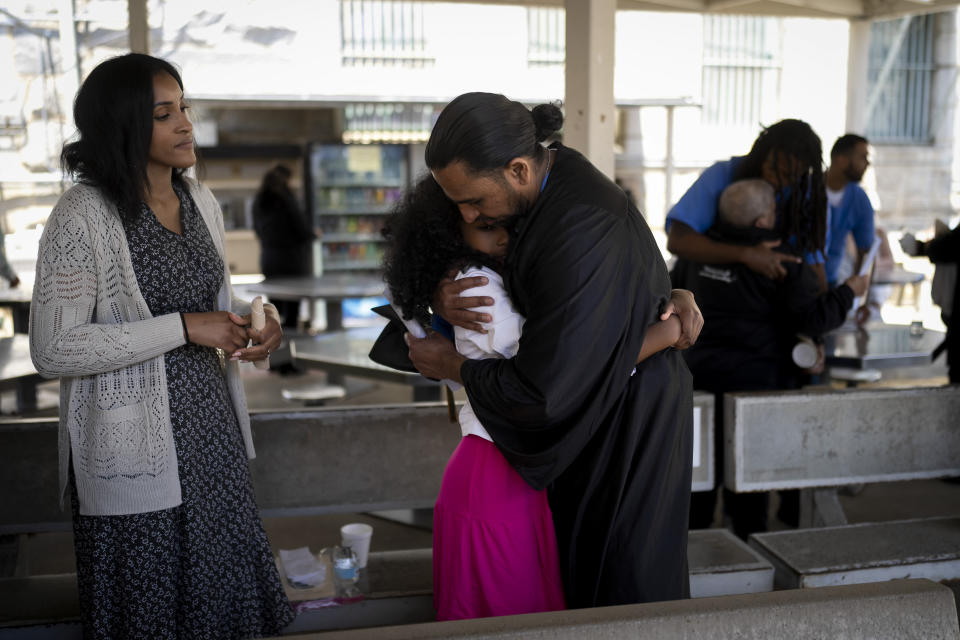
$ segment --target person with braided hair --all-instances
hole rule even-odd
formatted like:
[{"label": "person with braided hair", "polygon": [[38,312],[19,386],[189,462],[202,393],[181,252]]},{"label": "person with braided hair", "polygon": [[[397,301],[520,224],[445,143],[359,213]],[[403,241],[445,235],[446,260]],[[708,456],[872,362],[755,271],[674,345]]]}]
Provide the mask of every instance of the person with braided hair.
[{"label": "person with braided hair", "polygon": [[[725,264],[740,263],[771,279],[782,279],[786,274],[785,263],[802,261],[799,256],[773,250],[782,243],[788,243],[803,255],[802,260],[812,265],[820,280],[822,290],[826,290],[823,250],[826,244],[827,226],[827,206],[820,139],[807,122],[795,119],[785,119],[763,129],[747,155],[717,162],[706,170],[671,209],[667,216],[668,250],[681,258],[705,264]],[[716,218],[719,196],[730,183],[749,178],[761,178],[775,188],[777,201],[776,239],[749,246],[741,246],[720,242],[704,235]]]},{"label": "person with braided hair", "polygon": [[[698,336],[703,320],[689,292],[672,290],[664,261],[645,220],[620,189],[578,152],[558,143],[542,144],[562,126],[563,116],[556,104],[539,105],[532,110],[497,93],[467,93],[458,97],[442,110],[426,147],[425,162],[446,196],[455,203],[464,222],[507,228],[509,241],[502,271],[505,289],[517,312],[526,318],[515,355],[507,358],[467,359],[439,334],[407,339],[411,362],[425,376],[462,382],[475,415],[505,459],[534,491],[546,488],[553,517],[566,605],[575,608],[680,599],[690,595],[686,554],[692,459],[692,390],[690,373],[676,348],[662,350],[637,363],[645,339],[657,322],[678,314],[682,332],[674,347],[688,347]],[[468,290],[487,284],[486,276],[442,279],[430,307],[453,325],[485,333],[484,323],[496,321],[487,310],[495,300]]]}]

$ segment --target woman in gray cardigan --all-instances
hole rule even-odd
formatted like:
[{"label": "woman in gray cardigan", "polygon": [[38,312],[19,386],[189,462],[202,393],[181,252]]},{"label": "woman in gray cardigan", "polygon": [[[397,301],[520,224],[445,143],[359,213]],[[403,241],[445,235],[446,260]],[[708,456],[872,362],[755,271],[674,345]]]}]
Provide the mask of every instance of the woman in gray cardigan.
[{"label": "woman in gray cardigan", "polygon": [[82,84],[73,107],[79,138],[63,148],[63,164],[79,181],[61,197],[49,218],[40,243],[30,325],[31,355],[40,374],[61,379],[60,458],[62,496],[70,495],[82,615],[87,638],[235,638],[276,634],[294,618],[279,579],[254,499],[247,461],[254,453],[237,360],[261,360],[280,345],[282,334],[275,309],[267,304],[267,324],[261,333],[249,328],[249,304],[233,298],[224,253],[224,232],[220,208],[210,191],[182,174],[197,161],[179,73],[165,60],[131,53],[99,64]]}]

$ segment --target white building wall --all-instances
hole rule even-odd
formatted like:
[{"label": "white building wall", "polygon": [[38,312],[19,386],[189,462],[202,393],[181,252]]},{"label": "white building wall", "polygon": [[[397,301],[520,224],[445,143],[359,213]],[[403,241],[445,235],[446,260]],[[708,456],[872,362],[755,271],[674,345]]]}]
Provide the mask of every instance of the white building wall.
[{"label": "white building wall", "polygon": [[[527,9],[518,6],[457,3],[425,3],[424,13],[427,50],[436,62],[421,69],[401,66],[358,67],[341,64],[340,0],[208,0],[200,5],[184,0],[150,1],[153,49],[182,67],[188,95],[201,98],[303,101],[306,106],[333,96],[353,96],[361,100],[434,98],[442,101],[466,91],[487,90],[530,101],[558,99],[565,93],[562,66],[530,67],[527,63]],[[696,105],[674,109],[673,152],[676,169],[667,201],[665,175],[667,113],[663,107],[644,107],[631,121],[631,131],[621,131],[620,142],[631,141],[619,164],[625,176],[639,181],[640,204],[654,228],[661,226],[665,212],[705,167],[719,159],[746,153],[762,125],[786,117],[804,118],[820,134],[826,155],[834,139],[846,130],[849,22],[842,20],[787,18],[781,20],[783,45],[780,90],[774,95],[770,121],[739,127],[705,126]],[[956,15],[952,13],[938,20],[937,110],[940,124],[932,146],[874,148],[875,171],[869,171],[864,182],[884,216],[901,217],[951,208],[952,182],[960,183],[960,169],[953,166],[957,60]],[[619,101],[688,99],[695,104],[702,100],[703,16],[696,14],[622,11],[617,14],[615,94]],[[50,135],[58,136],[56,123],[33,136],[35,144],[46,139],[44,146],[25,150],[16,164],[18,173],[28,172],[21,162],[37,156],[52,162],[61,140],[48,144]],[[82,59],[86,71],[101,58],[122,53],[123,41],[118,36]],[[82,2],[85,11],[125,11],[125,2]],[[101,21],[113,30],[124,20]],[[36,84],[36,79],[21,78],[19,82]],[[12,166],[7,156],[0,166]]]}]

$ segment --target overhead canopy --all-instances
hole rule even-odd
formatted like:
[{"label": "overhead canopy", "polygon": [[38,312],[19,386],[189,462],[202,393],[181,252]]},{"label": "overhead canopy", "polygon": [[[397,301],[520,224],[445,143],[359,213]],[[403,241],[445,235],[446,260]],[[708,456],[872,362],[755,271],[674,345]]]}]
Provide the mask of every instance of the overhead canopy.
[{"label": "overhead canopy", "polygon": [[619,9],[668,10],[677,10],[707,13],[750,14],[759,15],[822,17],[865,19],[892,17],[907,14],[924,13],[948,10],[960,4],[955,0],[618,0]]},{"label": "overhead canopy", "polygon": [[[944,11],[960,5],[960,0],[617,0],[618,10],[675,11],[706,13],[860,19],[876,19],[891,18],[903,15]],[[562,7],[565,0],[438,0],[443,2],[458,1],[477,3]]]}]

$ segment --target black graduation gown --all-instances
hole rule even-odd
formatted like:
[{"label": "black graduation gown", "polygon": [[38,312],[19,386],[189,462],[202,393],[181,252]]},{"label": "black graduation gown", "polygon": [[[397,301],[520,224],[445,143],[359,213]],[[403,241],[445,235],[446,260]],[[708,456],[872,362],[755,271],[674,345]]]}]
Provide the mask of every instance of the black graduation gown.
[{"label": "black graduation gown", "polygon": [[[953,309],[942,309],[941,313],[947,328],[947,332],[944,345],[947,352],[947,358],[949,378],[951,383],[960,383],[960,276],[954,283]],[[921,254],[929,257],[932,262],[938,265],[945,263],[960,263],[960,226],[957,226],[948,233],[935,238],[921,245],[922,249]]]},{"label": "black graduation gown", "polygon": [[526,319],[517,356],[507,360],[469,360],[460,369],[473,410],[504,455],[534,489],[548,488],[558,540],[567,604],[572,608],[677,599],[688,597],[687,528],[691,482],[692,402],[691,376],[679,352],[669,349],[642,362],[631,377],[647,326],[656,322],[672,291],[665,264],[646,223],[621,190],[577,152],[559,145],[546,188],[518,225],[507,260],[507,288],[512,301]]}]

